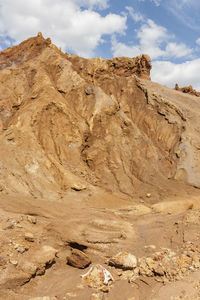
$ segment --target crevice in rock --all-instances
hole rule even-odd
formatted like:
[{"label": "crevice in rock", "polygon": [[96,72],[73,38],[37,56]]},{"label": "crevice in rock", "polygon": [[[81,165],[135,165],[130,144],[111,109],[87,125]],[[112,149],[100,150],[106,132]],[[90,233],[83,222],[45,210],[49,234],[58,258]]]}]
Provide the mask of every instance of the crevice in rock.
[{"label": "crevice in rock", "polygon": [[84,245],[80,244],[76,242],[69,242],[69,246],[72,248],[77,249],[81,251],[83,251],[87,249],[88,247]]}]

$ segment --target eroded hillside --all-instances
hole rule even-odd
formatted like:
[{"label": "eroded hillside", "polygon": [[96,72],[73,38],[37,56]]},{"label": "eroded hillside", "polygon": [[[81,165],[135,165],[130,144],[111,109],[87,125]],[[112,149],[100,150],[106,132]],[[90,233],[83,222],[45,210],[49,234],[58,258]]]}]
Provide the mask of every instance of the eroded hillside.
[{"label": "eroded hillside", "polygon": [[[64,53],[39,33],[37,37],[30,38],[19,45],[0,52],[0,216],[2,227],[0,266],[1,271],[0,286],[3,290],[2,299],[28,299],[34,296],[55,296],[59,299],[165,299],[162,295],[166,294],[163,283],[180,280],[189,273],[191,265],[196,272],[200,266],[199,259],[198,231],[199,227],[200,147],[200,125],[199,121],[200,103],[197,97],[153,83],[150,78],[151,62],[147,55],[131,58],[124,57],[105,60],[99,58],[87,59]],[[91,257],[92,262],[105,263],[119,251],[128,251],[136,255],[140,263],[133,273],[119,273],[111,266],[116,282],[113,290],[98,288],[95,296],[90,296],[94,290],[81,286],[78,282],[80,272],[66,265],[66,255],[78,249]],[[173,257],[174,265],[166,264]],[[59,276],[60,282],[54,287]]]},{"label": "eroded hillside", "polygon": [[[37,37],[29,39],[18,46],[3,51],[0,56],[1,70],[0,74],[1,94],[0,104],[1,130],[1,187],[10,194],[18,192],[37,197],[49,197],[56,199],[71,189],[78,190],[99,188],[108,191],[121,193],[132,197],[137,190],[141,183],[157,187],[165,184],[166,180],[176,178],[196,186],[200,184],[197,174],[199,173],[199,143],[197,118],[199,105],[198,101],[168,89],[152,86],[145,78],[149,79],[151,66],[149,57],[144,55],[133,59],[127,58],[117,58],[109,60],[96,59],[86,60],[73,55],[64,54],[39,34]],[[195,109],[188,111],[185,105],[187,101],[193,102]]]}]

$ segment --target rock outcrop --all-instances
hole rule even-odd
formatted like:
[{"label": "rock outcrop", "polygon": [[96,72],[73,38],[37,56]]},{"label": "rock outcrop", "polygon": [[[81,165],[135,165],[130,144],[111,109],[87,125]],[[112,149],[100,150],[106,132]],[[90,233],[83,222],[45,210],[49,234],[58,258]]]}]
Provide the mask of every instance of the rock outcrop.
[{"label": "rock outcrop", "polygon": [[175,90],[180,91],[184,93],[187,93],[195,96],[200,97],[200,92],[199,92],[194,89],[193,89],[192,85],[187,86],[180,88],[179,87],[177,83],[176,82],[175,89]]}]

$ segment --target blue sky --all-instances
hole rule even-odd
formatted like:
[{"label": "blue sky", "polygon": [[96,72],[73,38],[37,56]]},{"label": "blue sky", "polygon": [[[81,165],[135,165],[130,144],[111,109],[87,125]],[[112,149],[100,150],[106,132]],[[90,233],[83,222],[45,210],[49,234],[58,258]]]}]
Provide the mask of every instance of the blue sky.
[{"label": "blue sky", "polygon": [[86,57],[91,57],[100,56],[103,58],[109,58],[115,56],[128,56],[133,57],[145,53],[151,56],[153,68],[151,74],[153,80],[171,87],[177,82],[180,86],[192,84],[196,89],[200,90],[200,80],[198,79],[200,66],[200,0],[194,0],[85,0],[0,0],[0,50],[16,44],[31,36],[36,35],[40,30],[45,37],[51,37],[52,41],[64,51]]}]

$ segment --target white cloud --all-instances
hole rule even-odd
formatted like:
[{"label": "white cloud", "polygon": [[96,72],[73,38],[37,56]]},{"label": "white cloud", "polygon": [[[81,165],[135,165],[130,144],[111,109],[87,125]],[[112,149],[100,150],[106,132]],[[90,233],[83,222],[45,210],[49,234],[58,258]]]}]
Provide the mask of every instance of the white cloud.
[{"label": "white cloud", "polygon": [[181,88],[182,87],[191,84],[195,89],[200,90],[199,74],[200,64],[200,59],[194,59],[194,60],[183,62],[185,63],[179,64],[175,64],[169,61],[156,61],[152,62],[152,67],[151,76],[152,80],[168,86],[170,87],[174,87],[177,82]]},{"label": "white cloud", "polygon": [[74,0],[73,2],[80,6],[86,7],[92,9],[95,7],[99,8],[100,9],[104,9],[108,7],[109,6],[108,4],[108,0]]},{"label": "white cloud", "polygon": [[144,21],[144,17],[141,13],[135,12],[135,9],[134,11],[133,7],[128,6],[124,7],[127,9],[131,17],[135,22],[139,22]]},{"label": "white cloud", "polygon": [[170,57],[174,57],[178,58],[185,57],[191,55],[193,50],[189,48],[183,43],[177,44],[173,42],[169,42],[167,45],[165,50],[166,52],[165,56]]},{"label": "white cloud", "polygon": [[35,0],[0,0],[0,33],[8,36],[15,40],[18,43],[40,31],[47,37],[47,36],[51,37],[53,42],[58,46],[62,47],[63,50],[68,49],[82,56],[88,57],[93,55],[95,49],[103,40],[102,35],[111,35],[115,33],[122,33],[126,28],[126,16],[123,16],[115,14],[109,14],[102,16],[94,8],[103,9],[108,6],[108,0]]},{"label": "white cloud", "polygon": [[113,35],[112,42],[112,49],[114,56],[124,56],[133,57],[137,56],[141,54],[141,51],[140,46],[130,46],[123,43],[117,41],[115,37]]},{"label": "white cloud", "polygon": [[161,2],[160,4],[161,0],[151,0],[151,2],[152,2],[156,5],[154,6],[158,6],[156,7],[160,6]]},{"label": "white cloud", "polygon": [[174,37],[170,35],[165,27],[157,25],[153,20],[148,19],[140,28],[137,32],[137,36],[139,40],[139,43],[135,45],[127,45],[123,43],[118,42],[114,37],[112,43],[112,51],[115,56],[131,56],[131,57],[145,53],[149,55],[153,60],[160,57],[167,58],[165,57],[179,58],[190,55],[192,53],[192,49],[188,48],[184,43],[178,44],[170,41]]},{"label": "white cloud", "polygon": [[196,44],[199,45],[200,45],[200,39],[199,37],[196,41]]}]

